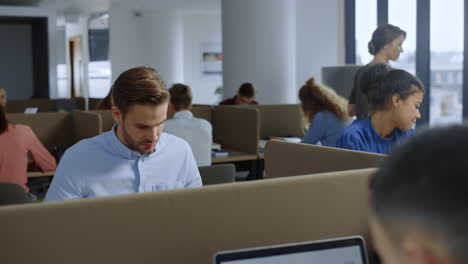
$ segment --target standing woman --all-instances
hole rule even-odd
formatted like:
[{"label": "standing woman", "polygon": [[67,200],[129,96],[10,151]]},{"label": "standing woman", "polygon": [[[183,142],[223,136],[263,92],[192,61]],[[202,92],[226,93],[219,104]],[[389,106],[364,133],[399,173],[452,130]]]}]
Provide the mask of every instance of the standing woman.
[{"label": "standing woman", "polygon": [[346,107],[348,103],[346,99],[338,95],[335,91],[328,87],[315,82],[314,78],[310,78],[299,90],[299,96],[304,114],[310,123],[310,126],[301,142],[311,144],[315,144],[320,141],[322,145],[327,146],[334,147],[338,138],[343,132],[344,127],[348,120],[348,116]]},{"label": "standing woman", "polygon": [[368,45],[368,49],[370,54],[374,55],[374,58],[364,67],[357,71],[354,79],[353,88],[349,99],[348,112],[350,116],[357,116],[358,119],[362,119],[368,117],[369,113],[369,106],[367,96],[363,93],[361,91],[359,87],[361,86],[360,80],[362,72],[368,68],[368,67],[379,63],[388,64],[389,60],[396,61],[403,51],[402,44],[406,37],[406,32],[402,30],[398,27],[390,24],[381,24],[373,33],[372,38]]},{"label": "standing woman", "polygon": [[0,104],[0,182],[10,182],[22,185],[26,192],[30,192],[26,184],[27,184],[28,153],[30,153],[37,166],[43,171],[48,171],[55,170],[57,165],[55,159],[42,144],[29,126],[9,123],[6,115],[5,104],[6,100],[3,100]]},{"label": "standing woman", "polygon": [[387,154],[393,145],[397,144],[406,137],[414,133],[413,127],[417,119],[421,117],[419,109],[423,99],[424,89],[423,85],[419,79],[404,70],[396,69],[391,69],[387,64],[378,64],[368,68],[362,73],[361,86],[362,92],[368,96],[372,114],[368,117],[364,119],[356,119],[350,126],[346,127],[343,134],[337,141],[337,147],[354,150],[378,153],[383,154]]}]

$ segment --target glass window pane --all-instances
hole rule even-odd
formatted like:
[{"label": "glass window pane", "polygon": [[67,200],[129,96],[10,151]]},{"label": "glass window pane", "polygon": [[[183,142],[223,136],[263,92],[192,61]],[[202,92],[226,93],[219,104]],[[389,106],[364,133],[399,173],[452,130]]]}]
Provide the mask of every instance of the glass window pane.
[{"label": "glass window pane", "polygon": [[390,63],[391,67],[403,69],[415,75],[416,39],[416,0],[392,0],[388,2],[388,21],[389,23],[399,27],[407,33],[406,39],[403,44],[403,48],[404,52],[400,55],[399,59],[395,62],[391,61]]},{"label": "glass window pane", "polygon": [[430,36],[431,60],[431,80],[430,125],[440,125],[454,123],[460,123],[462,120],[462,81],[463,59],[463,50],[464,18],[463,12],[464,8],[464,0],[458,0],[446,1],[444,0],[431,0],[431,22]]},{"label": "glass window pane", "polygon": [[373,57],[368,51],[368,43],[371,39],[373,31],[377,28],[377,4],[376,0],[358,0],[355,2],[356,18],[355,24],[356,36],[356,64],[366,64],[370,62]]}]

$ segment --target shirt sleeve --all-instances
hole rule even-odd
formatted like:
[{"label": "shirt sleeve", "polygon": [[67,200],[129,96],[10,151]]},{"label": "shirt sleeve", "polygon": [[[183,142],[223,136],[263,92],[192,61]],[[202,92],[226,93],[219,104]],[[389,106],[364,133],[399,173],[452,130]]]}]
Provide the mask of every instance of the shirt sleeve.
[{"label": "shirt sleeve", "polygon": [[326,124],[324,124],[324,121],[323,116],[321,113],[317,113],[312,121],[312,122],[309,128],[304,137],[301,141],[301,143],[314,144],[315,144],[323,138],[325,131]]},{"label": "shirt sleeve", "polygon": [[63,156],[59,164],[49,189],[44,200],[48,202],[51,201],[57,201],[74,199],[85,198],[85,196],[82,190],[84,187],[84,180],[80,174],[80,169],[77,164],[79,164],[79,157],[74,157],[73,152],[67,150]]},{"label": "shirt sleeve", "polygon": [[26,133],[28,141],[28,150],[31,154],[32,158],[39,168],[43,171],[51,171],[56,169],[57,165],[55,158],[54,158],[42,144],[30,127],[26,127]]}]

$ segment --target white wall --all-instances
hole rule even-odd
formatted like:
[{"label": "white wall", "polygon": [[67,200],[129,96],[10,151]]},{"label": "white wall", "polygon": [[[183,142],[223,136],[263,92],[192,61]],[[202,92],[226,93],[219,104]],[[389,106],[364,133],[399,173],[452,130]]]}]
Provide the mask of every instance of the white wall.
[{"label": "white wall", "polygon": [[221,46],[221,17],[219,13],[211,12],[186,12],[183,16],[184,39],[183,43],[184,63],[184,79],[185,83],[192,87],[193,95],[193,104],[217,104],[219,100],[215,93],[216,88],[223,85],[222,80],[222,76],[207,76],[202,74],[203,67],[202,62],[202,46],[205,43],[219,43]]},{"label": "white wall", "polygon": [[219,12],[211,11],[195,11],[172,8],[159,9],[155,8],[146,8],[138,12],[120,5],[111,6],[110,13],[110,57],[112,68],[112,82],[123,72],[131,67],[144,66],[155,67],[160,73],[167,86],[180,82],[192,86],[194,98],[193,103],[200,104],[214,104],[218,101],[213,91],[222,84],[222,77],[206,77],[202,75],[202,42],[221,42],[221,18]]},{"label": "white wall", "polygon": [[54,11],[47,9],[43,8],[31,7],[22,7],[0,6],[0,16],[21,17],[46,17],[48,20],[49,58],[49,94],[51,98],[57,98],[57,75],[56,71],[57,63],[56,58],[57,54],[56,47],[56,15]]},{"label": "white wall", "polygon": [[295,92],[296,80],[295,70],[296,62],[295,51],[296,47],[295,30],[295,1],[285,0],[238,0],[234,1],[228,0],[222,0],[222,18],[224,66],[223,76],[224,82],[224,98],[234,96],[240,84],[247,81],[253,83],[257,89],[257,98],[259,102],[265,104],[288,103],[295,102]]},{"label": "white wall", "polygon": [[333,66],[344,63],[344,25],[342,4],[344,4],[344,0],[317,0],[313,1],[307,0],[297,0],[297,21],[296,25],[297,39],[297,90],[309,77],[315,77],[317,81],[321,82],[321,68],[324,66]]}]

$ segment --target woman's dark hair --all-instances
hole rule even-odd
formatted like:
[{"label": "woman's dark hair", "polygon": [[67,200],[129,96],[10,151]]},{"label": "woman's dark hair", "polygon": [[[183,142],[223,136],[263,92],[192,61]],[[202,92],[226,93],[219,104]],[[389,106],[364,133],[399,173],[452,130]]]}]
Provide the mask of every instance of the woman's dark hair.
[{"label": "woman's dark hair", "polygon": [[370,54],[375,55],[387,44],[391,42],[395,39],[400,36],[403,36],[404,40],[406,37],[406,32],[399,28],[399,27],[389,24],[383,24],[378,26],[376,30],[373,32],[371,41],[369,41],[368,45],[368,49]]},{"label": "woman's dark hair", "polygon": [[403,70],[399,69],[393,69],[385,64],[376,64],[368,68],[362,73],[360,81],[360,88],[363,93],[367,95],[370,106],[373,111],[380,110],[384,110],[386,107],[389,99],[392,95],[397,94],[404,100],[419,91],[424,92],[424,87],[422,83],[418,78]]},{"label": "woman's dark hair", "polygon": [[0,134],[2,134],[8,130],[8,123],[9,123],[7,119],[5,106],[1,104],[0,105]]}]

